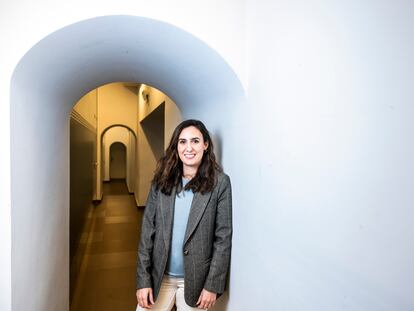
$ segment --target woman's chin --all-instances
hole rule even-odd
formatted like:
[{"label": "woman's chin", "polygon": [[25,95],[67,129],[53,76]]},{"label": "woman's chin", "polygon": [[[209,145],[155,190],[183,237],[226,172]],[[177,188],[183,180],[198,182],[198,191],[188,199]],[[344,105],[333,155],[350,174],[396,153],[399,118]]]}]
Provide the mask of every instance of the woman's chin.
[{"label": "woman's chin", "polygon": [[188,161],[188,160],[184,162],[183,161],[184,166],[191,167],[191,168],[195,168],[199,166],[200,164],[200,162],[192,161]]}]

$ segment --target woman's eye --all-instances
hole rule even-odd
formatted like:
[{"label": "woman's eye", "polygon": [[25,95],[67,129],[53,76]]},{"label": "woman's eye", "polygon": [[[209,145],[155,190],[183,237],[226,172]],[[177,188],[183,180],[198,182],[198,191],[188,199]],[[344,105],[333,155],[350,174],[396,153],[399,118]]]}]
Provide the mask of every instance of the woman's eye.
[{"label": "woman's eye", "polygon": [[185,144],[185,141],[181,140],[180,142],[179,140],[179,144]]},{"label": "woman's eye", "polygon": [[199,140],[195,140],[192,142],[196,143],[199,143]]}]

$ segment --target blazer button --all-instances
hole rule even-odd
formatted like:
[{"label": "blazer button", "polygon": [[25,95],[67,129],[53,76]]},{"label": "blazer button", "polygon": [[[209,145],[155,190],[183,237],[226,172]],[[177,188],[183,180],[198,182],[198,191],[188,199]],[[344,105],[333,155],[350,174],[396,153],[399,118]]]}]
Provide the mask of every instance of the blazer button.
[{"label": "blazer button", "polygon": [[183,252],[185,256],[188,255],[189,251],[186,249],[187,250],[183,250],[185,251]]}]

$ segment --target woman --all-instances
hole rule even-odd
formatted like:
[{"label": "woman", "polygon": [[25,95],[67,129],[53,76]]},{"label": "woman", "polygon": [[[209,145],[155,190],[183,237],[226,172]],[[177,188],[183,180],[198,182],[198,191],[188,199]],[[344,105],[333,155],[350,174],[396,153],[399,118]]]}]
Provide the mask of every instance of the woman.
[{"label": "woman", "polygon": [[232,205],[230,180],[217,163],[213,150],[213,145],[208,131],[202,122],[195,120],[186,120],[176,127],[165,155],[158,163],[147,201],[142,224],[141,237],[138,254],[137,277],[137,290],[138,310],[150,309],[157,310],[171,310],[175,303],[178,311],[206,309],[213,307],[217,298],[224,292],[230,258],[232,231]]}]

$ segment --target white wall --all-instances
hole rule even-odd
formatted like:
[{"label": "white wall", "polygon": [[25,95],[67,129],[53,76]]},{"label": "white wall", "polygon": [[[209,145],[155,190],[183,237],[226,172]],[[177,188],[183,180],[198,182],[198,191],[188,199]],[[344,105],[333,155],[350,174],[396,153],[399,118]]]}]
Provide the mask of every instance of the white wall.
[{"label": "white wall", "polygon": [[269,1],[248,2],[248,71],[249,129],[238,152],[226,167],[243,167],[243,171],[232,170],[235,200],[236,240],[233,255],[230,310],[412,310],[414,305],[412,291],[414,246],[412,242],[414,213],[412,192],[414,172],[413,157],[414,112],[412,87],[414,79],[414,38],[411,31],[414,27],[414,4],[408,1]]}]

